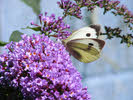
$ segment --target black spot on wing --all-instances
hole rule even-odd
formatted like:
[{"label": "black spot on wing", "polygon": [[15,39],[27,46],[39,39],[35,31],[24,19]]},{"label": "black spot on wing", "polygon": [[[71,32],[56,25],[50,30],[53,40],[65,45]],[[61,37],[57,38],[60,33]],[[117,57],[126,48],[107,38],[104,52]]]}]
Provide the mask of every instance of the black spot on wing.
[{"label": "black spot on wing", "polygon": [[87,33],[86,36],[89,37],[92,35],[89,33]]},{"label": "black spot on wing", "polygon": [[88,43],[88,46],[87,51],[91,49],[92,45],[93,46],[95,45],[92,43]]},{"label": "black spot on wing", "polygon": [[88,46],[93,46],[95,44],[92,43],[88,43]]}]

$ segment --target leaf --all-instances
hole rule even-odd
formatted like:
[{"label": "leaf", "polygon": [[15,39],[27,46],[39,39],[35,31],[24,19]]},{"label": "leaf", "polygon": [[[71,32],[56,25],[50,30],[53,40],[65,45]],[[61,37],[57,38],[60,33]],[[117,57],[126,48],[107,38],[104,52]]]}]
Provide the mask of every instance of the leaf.
[{"label": "leaf", "polygon": [[4,46],[9,43],[7,42],[0,41],[0,46]]},{"label": "leaf", "polygon": [[9,41],[19,42],[17,41],[21,40],[21,35],[23,35],[23,33],[22,33],[17,30],[15,32],[14,30],[10,37]]},{"label": "leaf", "polygon": [[33,9],[34,13],[37,13],[35,14],[39,15],[41,11],[40,10],[40,4],[41,0],[20,0],[23,2],[27,5],[31,7]]},{"label": "leaf", "polygon": [[24,29],[30,29],[36,31],[41,31],[41,27],[37,26],[39,27],[31,27],[27,26],[26,28],[21,28]]},{"label": "leaf", "polygon": [[127,43],[127,45],[129,48],[131,44],[129,43]]}]

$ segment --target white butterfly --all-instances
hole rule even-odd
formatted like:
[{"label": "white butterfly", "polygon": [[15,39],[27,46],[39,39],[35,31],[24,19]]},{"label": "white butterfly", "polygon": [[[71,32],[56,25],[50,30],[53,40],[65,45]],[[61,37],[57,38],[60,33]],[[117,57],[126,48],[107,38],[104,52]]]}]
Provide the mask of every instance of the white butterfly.
[{"label": "white butterfly", "polygon": [[82,62],[87,63],[97,60],[100,56],[100,53],[105,44],[104,40],[99,39],[99,37],[101,34],[100,29],[102,28],[98,25],[91,25],[88,27],[84,27],[74,32],[66,39],[62,41],[66,48],[68,52],[72,55],[77,59]]}]

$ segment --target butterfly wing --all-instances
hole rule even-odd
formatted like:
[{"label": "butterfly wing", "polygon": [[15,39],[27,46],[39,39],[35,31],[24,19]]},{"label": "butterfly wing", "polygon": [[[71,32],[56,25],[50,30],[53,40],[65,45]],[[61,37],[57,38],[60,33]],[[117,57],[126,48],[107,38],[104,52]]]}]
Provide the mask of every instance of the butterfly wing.
[{"label": "butterfly wing", "polygon": [[[100,56],[101,49],[103,48],[105,42],[103,40],[95,39],[91,39],[86,38],[82,39],[77,39],[69,41],[66,46],[68,51],[77,59],[82,62],[87,63],[97,60]],[[103,42],[103,44],[101,45],[98,43],[96,42],[98,41]],[[92,43],[91,44],[91,45],[88,44]],[[95,45],[92,45],[93,44]]]},{"label": "butterfly wing", "polygon": [[66,43],[69,41],[76,39],[89,38],[98,38],[99,37],[101,32],[100,33],[101,28],[100,25],[89,25],[91,26],[81,28],[78,30],[72,33],[67,39],[63,40],[65,44]]},{"label": "butterfly wing", "polygon": [[89,38],[81,38],[83,39],[78,39],[72,40],[67,43],[67,45],[69,48],[71,44],[72,45],[74,43],[79,43],[87,45],[88,47],[92,46],[91,47],[95,48],[100,52],[104,46],[105,45],[105,41],[103,40],[92,38],[87,39]]},{"label": "butterfly wing", "polygon": [[79,43],[72,43],[72,44],[68,49],[68,50],[70,53],[71,54],[77,59],[82,62],[87,63],[97,60],[100,56],[100,52],[96,49],[92,47],[88,48],[88,45],[83,44]]},{"label": "butterfly wing", "polygon": [[74,32],[66,39],[61,42],[66,46],[66,48],[74,57],[82,62],[88,63],[98,59],[100,57],[100,53],[102,49],[104,46],[105,42],[103,40],[99,39],[100,33],[101,35],[100,29],[101,29],[100,25],[91,25],[88,27],[84,27]]},{"label": "butterfly wing", "polygon": [[68,38],[63,41],[67,42],[70,41],[74,39],[85,38],[97,38],[97,34],[98,34],[96,29],[93,27],[98,25],[91,25],[91,27],[85,27],[81,28],[78,30],[72,33]]}]

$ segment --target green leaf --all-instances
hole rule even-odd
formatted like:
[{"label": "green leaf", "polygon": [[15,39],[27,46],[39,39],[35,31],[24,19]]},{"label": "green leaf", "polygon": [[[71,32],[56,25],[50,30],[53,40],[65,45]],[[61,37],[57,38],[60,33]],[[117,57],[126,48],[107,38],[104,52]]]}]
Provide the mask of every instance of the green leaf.
[{"label": "green leaf", "polygon": [[23,33],[22,33],[17,30],[15,32],[14,30],[10,37],[9,41],[19,42],[17,41],[21,40],[21,35],[23,35]]},{"label": "green leaf", "polygon": [[35,14],[36,13],[38,15],[39,15],[41,11],[40,10],[40,4],[41,0],[20,0],[32,8]]},{"label": "green leaf", "polygon": [[24,29],[30,29],[36,31],[41,31],[41,27],[37,26],[39,27],[31,27],[27,26],[26,28],[21,28]]},{"label": "green leaf", "polygon": [[127,45],[129,48],[131,44],[129,43],[127,43]]},{"label": "green leaf", "polygon": [[4,46],[9,43],[7,42],[0,41],[0,46]]}]

